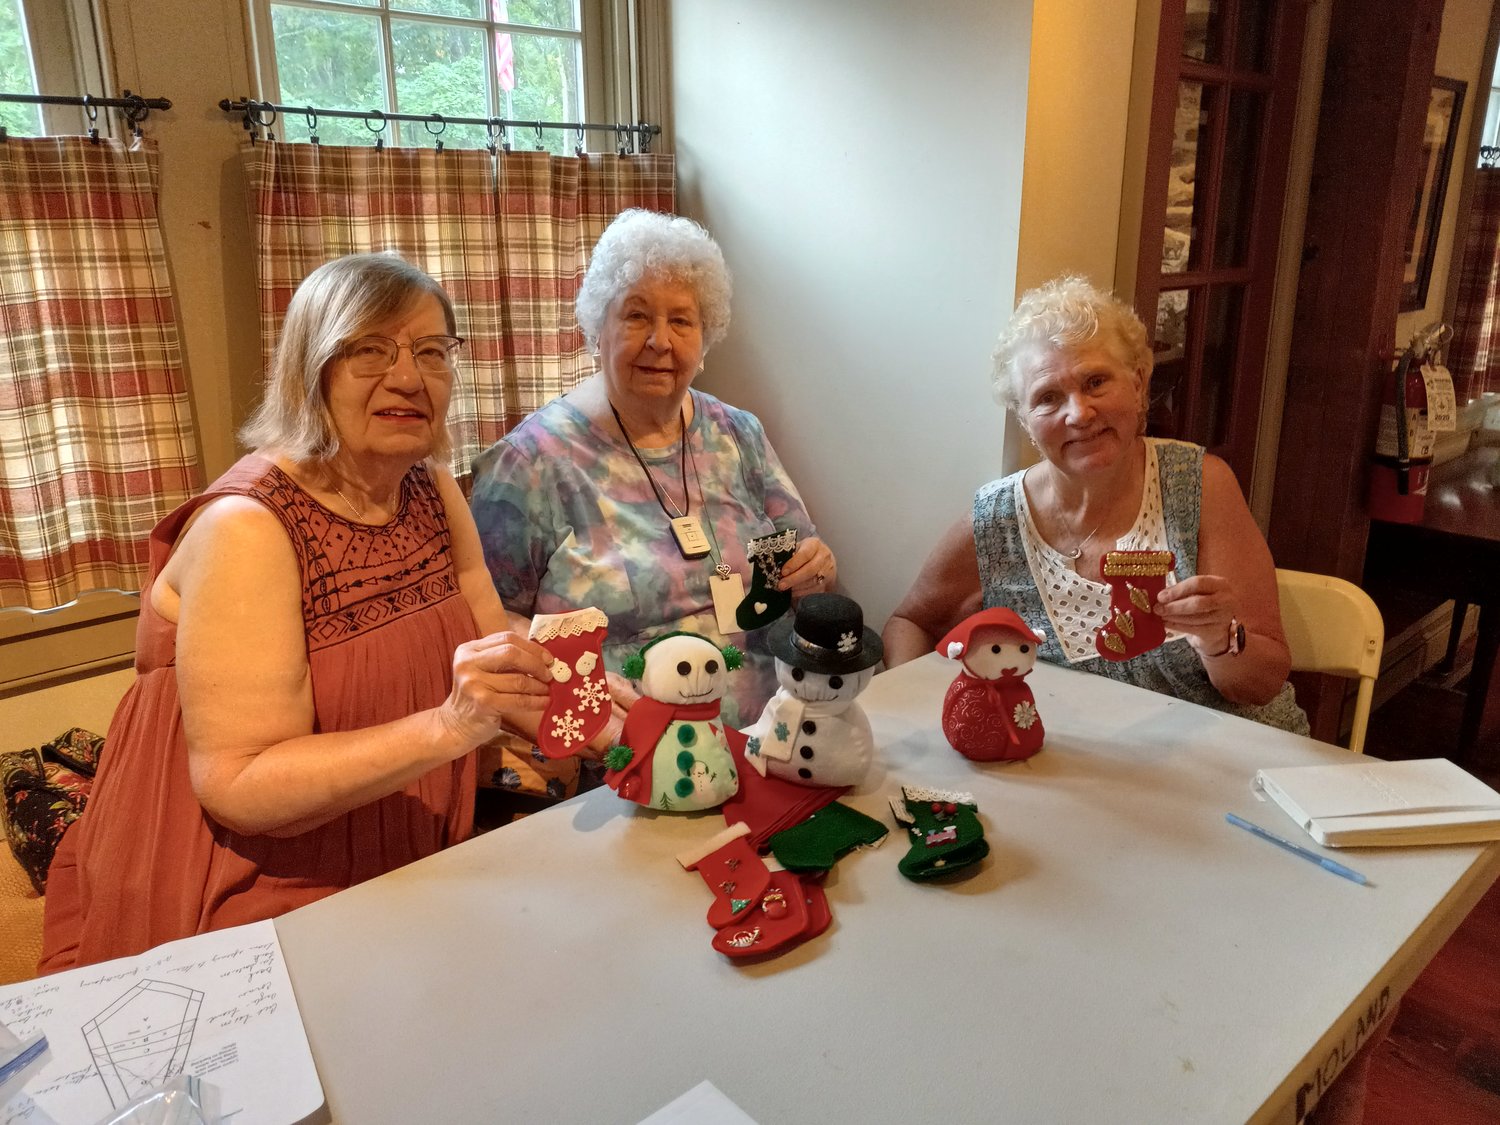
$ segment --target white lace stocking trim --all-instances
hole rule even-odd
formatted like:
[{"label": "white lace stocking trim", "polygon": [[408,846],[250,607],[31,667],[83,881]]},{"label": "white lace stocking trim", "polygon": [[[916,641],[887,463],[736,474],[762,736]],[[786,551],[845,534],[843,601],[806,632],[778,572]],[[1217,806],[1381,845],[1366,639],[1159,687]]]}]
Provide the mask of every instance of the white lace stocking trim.
[{"label": "white lace stocking trim", "polygon": [[[1094,638],[1098,627],[1108,620],[1111,588],[1106,584],[1090,580],[1077,572],[1074,561],[1056,550],[1041,537],[1032,518],[1023,485],[1018,481],[1014,490],[1018,523],[1028,566],[1036,582],[1045,609],[1066,660],[1071,664],[1098,656]],[[1135,521],[1129,531],[1112,545],[1113,550],[1168,550],[1156,447],[1148,440],[1142,501]],[[1179,635],[1169,632],[1168,640]],[[1168,575],[1169,585],[1176,576]]]},{"label": "white lace stocking trim", "polygon": [[748,559],[769,564],[775,553],[792,550],[796,547],[798,532],[796,528],[791,528],[781,532],[752,539],[746,542],[746,554]]},{"label": "white lace stocking trim", "polygon": [[546,614],[533,617],[528,635],[529,639],[543,644],[556,639],[573,637],[598,629],[606,629],[608,625],[608,616],[594,606],[584,609],[558,614]]}]

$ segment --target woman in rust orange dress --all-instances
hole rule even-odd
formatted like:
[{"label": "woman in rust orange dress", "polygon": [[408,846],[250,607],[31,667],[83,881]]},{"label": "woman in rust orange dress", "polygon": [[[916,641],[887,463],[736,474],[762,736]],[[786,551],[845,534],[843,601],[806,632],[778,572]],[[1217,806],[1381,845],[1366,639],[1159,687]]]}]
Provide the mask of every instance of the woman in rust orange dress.
[{"label": "woman in rust orange dress", "polygon": [[514,633],[489,577],[464,497],[440,460],[450,447],[445,423],[459,339],[452,304],[435,281],[395,257],[363,254],[330,262],[306,278],[291,302],[262,404],[242,435],[254,452],[154,529],[138,630],[137,679],[113,718],[95,788],[84,815],[67,831],[50,874],[41,972],[49,972],[138,952],[171,939],[274,916],[457,843],[472,832],[476,748],[506,722],[536,718],[548,696],[546,651]]}]

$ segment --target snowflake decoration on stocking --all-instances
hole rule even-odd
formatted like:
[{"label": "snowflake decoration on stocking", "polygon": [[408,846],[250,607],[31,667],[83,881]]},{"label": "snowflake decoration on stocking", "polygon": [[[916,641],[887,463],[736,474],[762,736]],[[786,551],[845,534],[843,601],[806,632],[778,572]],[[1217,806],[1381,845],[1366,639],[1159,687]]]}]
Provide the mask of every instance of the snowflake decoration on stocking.
[{"label": "snowflake decoration on stocking", "polygon": [[552,735],[562,741],[565,746],[571,746],[573,742],[582,740],[581,736],[582,720],[574,715],[573,711],[569,709],[553,717]]},{"label": "snowflake decoration on stocking", "polygon": [[608,703],[610,698],[607,685],[603,680],[593,679],[585,679],[572,690],[579,701],[577,706],[580,713],[586,709],[594,714],[599,714],[602,706]]},{"label": "snowflake decoration on stocking", "polygon": [[1037,712],[1035,706],[1029,701],[1023,700],[1014,707],[1013,716],[1016,726],[1023,730],[1028,730],[1037,720]]}]

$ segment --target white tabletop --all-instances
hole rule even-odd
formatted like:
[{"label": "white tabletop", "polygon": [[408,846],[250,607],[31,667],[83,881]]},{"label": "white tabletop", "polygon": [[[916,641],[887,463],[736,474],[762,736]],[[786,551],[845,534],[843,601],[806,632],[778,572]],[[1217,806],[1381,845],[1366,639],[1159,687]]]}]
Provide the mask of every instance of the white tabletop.
[{"label": "white tabletop", "polygon": [[1500,872],[1500,845],[1336,852],[1371,881],[1359,887],[1224,823],[1230,810],[1287,836],[1299,831],[1275,806],[1256,801],[1249,782],[1257,767],[1341,760],[1348,752],[1086,674],[1040,665],[1030,679],[1047,732],[1046,749],[1024,764],[973,764],[948,747],[937,725],[942,694],[956,666],[933,655],[877,678],[861,698],[879,746],[876,770],[847,802],[890,823],[887,801],[904,783],[973,791],[993,852],[967,881],[914,884],[898,873],[905,835],[839,861],[826,888],[835,923],[828,933],[770,962],[736,965],[710,949],[709,889],[672,856],[724,827],[718,814],[657,815],[600,790],[283,917],[276,923],[333,1119],[354,1124],[421,1121],[637,1122],[706,1077],[758,1122],[1291,1122],[1363,1039],[1369,1015],[1387,1011]]}]

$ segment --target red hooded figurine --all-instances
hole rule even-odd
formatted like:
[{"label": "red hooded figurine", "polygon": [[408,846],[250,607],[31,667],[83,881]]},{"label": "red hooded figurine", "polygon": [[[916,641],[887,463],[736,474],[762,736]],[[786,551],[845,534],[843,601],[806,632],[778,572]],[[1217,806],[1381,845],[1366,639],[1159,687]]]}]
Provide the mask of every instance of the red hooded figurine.
[{"label": "red hooded figurine", "polygon": [[1030,757],[1043,747],[1044,731],[1031,690],[1024,681],[1035,664],[1041,636],[1030,629],[1012,609],[997,606],[975,613],[954,627],[936,646],[936,651],[963,664],[963,668],[948,689],[943,703],[942,728],[950,744],[964,756],[977,761],[1018,760]]}]

